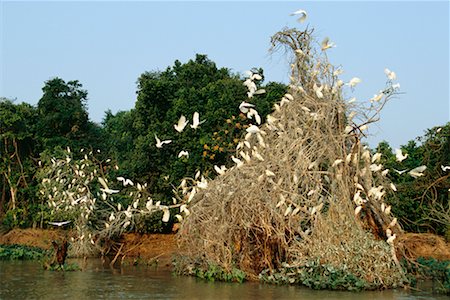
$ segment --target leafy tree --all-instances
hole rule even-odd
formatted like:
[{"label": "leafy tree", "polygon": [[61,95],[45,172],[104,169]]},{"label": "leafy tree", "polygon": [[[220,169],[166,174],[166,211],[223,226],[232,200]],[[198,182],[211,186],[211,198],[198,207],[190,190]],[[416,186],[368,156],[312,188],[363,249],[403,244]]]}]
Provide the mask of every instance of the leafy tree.
[{"label": "leafy tree", "polygon": [[14,222],[16,222],[21,200],[25,201],[30,194],[31,187],[30,184],[33,178],[34,170],[34,165],[32,159],[34,152],[34,142],[33,138],[34,130],[34,125],[36,121],[36,111],[31,105],[24,103],[16,105],[10,100],[4,98],[0,100],[0,141],[1,145],[0,150],[0,173],[1,179],[0,184],[1,190],[0,215],[4,213],[5,208],[11,210]]}]

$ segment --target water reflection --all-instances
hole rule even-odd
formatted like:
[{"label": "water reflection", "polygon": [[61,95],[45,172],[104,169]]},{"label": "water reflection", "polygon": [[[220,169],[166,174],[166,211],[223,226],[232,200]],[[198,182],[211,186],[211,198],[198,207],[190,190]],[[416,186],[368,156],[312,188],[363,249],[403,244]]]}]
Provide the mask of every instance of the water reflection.
[{"label": "water reflection", "polygon": [[396,291],[366,292],[360,293],[325,291],[316,291],[301,287],[293,286],[279,286],[255,283],[236,284],[215,282],[207,282],[190,277],[176,277],[167,271],[162,271],[149,267],[125,267],[121,269],[114,269],[102,266],[100,260],[88,260],[85,271],[61,272],[44,271],[40,263],[36,262],[10,262],[0,261],[0,299],[234,299],[366,299],[449,299],[443,296],[432,295],[425,293],[411,293],[401,290]]}]

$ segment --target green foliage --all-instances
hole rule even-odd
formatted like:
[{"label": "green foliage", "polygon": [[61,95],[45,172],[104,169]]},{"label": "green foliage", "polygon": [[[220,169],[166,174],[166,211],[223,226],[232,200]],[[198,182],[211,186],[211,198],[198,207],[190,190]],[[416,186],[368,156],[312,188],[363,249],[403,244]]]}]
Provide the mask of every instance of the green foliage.
[{"label": "green foliage", "polygon": [[360,278],[346,270],[336,268],[330,265],[324,265],[317,261],[310,261],[303,266],[297,267],[285,267],[276,272],[272,272],[269,270],[262,271],[259,279],[265,282],[280,284],[300,284],[315,289],[320,289],[341,290],[358,291],[371,288],[369,284],[365,280]]},{"label": "green foliage", "polygon": [[434,291],[438,293],[442,293],[450,295],[450,261],[439,261],[433,258],[427,258],[419,257],[416,263],[411,263],[406,261],[402,261],[403,266],[406,271],[413,280],[412,281],[415,285],[417,282],[417,278],[427,279],[431,279],[435,284]]},{"label": "green foliage", "polygon": [[[445,126],[430,128],[423,137],[419,137],[414,141],[409,141],[406,145],[401,147],[403,153],[408,153],[408,158],[398,163],[389,145],[385,142],[380,143],[377,148],[378,152],[382,153],[381,161],[385,167],[390,169],[388,176],[396,184],[398,191],[394,195],[390,195],[387,202],[391,205],[393,214],[398,218],[400,223],[405,230],[413,232],[431,232],[443,235],[450,230],[450,210],[449,205],[450,171],[445,171],[440,167],[450,164],[450,122]],[[428,166],[423,177],[414,178],[406,173],[400,175],[393,170],[409,170],[422,165]]]},{"label": "green foliage", "polygon": [[0,245],[0,260],[37,260],[41,259],[48,254],[48,251],[42,249],[37,247],[33,247],[21,245]]},{"label": "green foliage", "polygon": [[212,282],[216,281],[233,282],[237,282],[241,283],[245,281],[246,276],[244,272],[238,269],[234,268],[229,272],[218,266],[211,263],[206,270],[199,268],[194,269],[193,272],[194,276]]}]

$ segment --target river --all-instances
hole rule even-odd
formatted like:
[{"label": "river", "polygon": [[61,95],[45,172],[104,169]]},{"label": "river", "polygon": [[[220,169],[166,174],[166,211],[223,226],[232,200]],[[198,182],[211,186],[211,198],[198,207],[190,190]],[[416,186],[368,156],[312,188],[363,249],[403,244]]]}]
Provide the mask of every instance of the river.
[{"label": "river", "polygon": [[295,286],[280,286],[248,282],[243,284],[215,282],[206,282],[197,278],[173,276],[169,271],[158,270],[153,267],[135,266],[127,266],[120,269],[107,267],[103,267],[99,259],[93,259],[88,261],[84,271],[61,272],[45,271],[40,263],[35,261],[0,261],[0,299],[19,299],[23,300],[34,299],[190,299],[300,299],[338,299],[342,300],[353,299],[448,299],[448,297],[436,295],[424,292],[410,292],[403,290],[371,291],[367,292],[317,291],[303,287]]}]

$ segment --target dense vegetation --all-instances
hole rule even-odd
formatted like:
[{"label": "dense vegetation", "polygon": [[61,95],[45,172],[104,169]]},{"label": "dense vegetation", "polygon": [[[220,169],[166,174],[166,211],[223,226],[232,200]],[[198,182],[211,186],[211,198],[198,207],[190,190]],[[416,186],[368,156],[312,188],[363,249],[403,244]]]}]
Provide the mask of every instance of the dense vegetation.
[{"label": "dense vegetation", "polygon": [[[229,166],[234,165],[230,158],[249,123],[247,116],[239,112],[239,104],[247,99],[247,88],[242,84],[243,78],[226,68],[219,68],[204,55],[197,55],[194,59],[184,63],[178,61],[163,71],[144,72],[137,80],[137,99],[133,109],[116,113],[107,112],[101,125],[90,121],[87,110],[87,92],[78,81],[65,81],[59,77],[44,82],[43,94],[36,107],[4,98],[0,99],[0,220],[6,227],[46,227],[48,221],[54,220],[47,202],[39,192],[38,172],[40,161],[47,162],[56,157],[64,157],[65,148],[72,149],[72,159],[83,159],[82,149],[94,152],[97,162],[103,162],[110,158],[109,166],[117,166],[121,168],[107,167],[103,168],[109,178],[123,177],[148,183],[148,191],[154,200],[166,204],[172,203],[173,192],[179,185],[183,177],[192,177],[200,169],[203,175],[214,178],[214,166]],[[440,127],[428,129],[425,135],[401,147],[410,156],[400,164],[388,142],[382,142],[372,151],[382,153],[381,163],[391,170],[388,175],[399,191],[389,199],[393,212],[405,230],[416,232],[431,232],[450,237],[448,199],[450,183],[449,171],[442,168],[450,163],[450,122]],[[255,83],[266,91],[251,98],[263,120],[271,111],[274,103],[280,100],[288,88],[284,84],[272,82],[265,83],[263,78]],[[188,125],[181,133],[173,129],[182,114],[192,123],[192,114],[196,111],[205,122],[195,129]],[[170,226],[164,226],[159,216],[147,220],[143,226],[127,228],[143,232],[169,230]],[[406,174],[399,174],[393,170],[411,169],[425,164],[427,168],[424,176],[416,179]],[[155,147],[155,134],[162,140],[171,139],[172,143],[165,145],[163,150]],[[125,194],[116,200],[125,204],[131,201]],[[180,150],[188,151],[189,157],[178,157]],[[263,75],[262,69],[254,69],[252,73]]]}]

